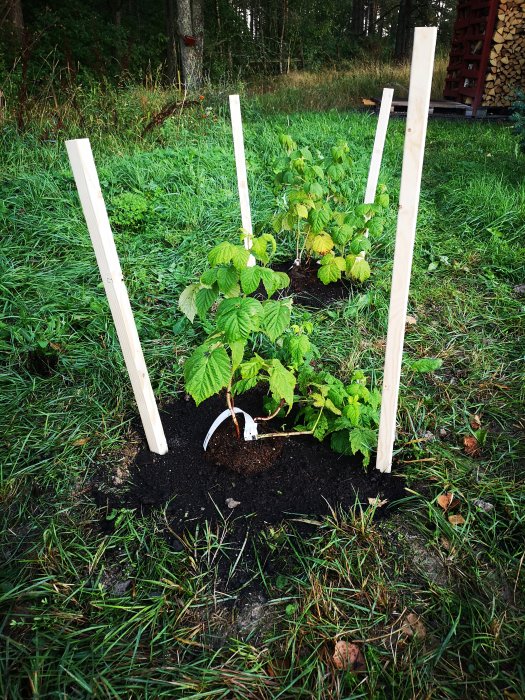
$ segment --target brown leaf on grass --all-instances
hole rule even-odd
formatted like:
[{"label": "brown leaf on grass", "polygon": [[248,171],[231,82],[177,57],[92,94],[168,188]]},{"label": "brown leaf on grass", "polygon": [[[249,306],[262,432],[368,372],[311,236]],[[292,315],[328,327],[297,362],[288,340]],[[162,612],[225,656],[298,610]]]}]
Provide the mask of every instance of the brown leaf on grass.
[{"label": "brown leaf on grass", "polygon": [[419,617],[416,613],[409,613],[405,619],[403,626],[401,628],[400,632],[408,637],[416,636],[421,639],[426,636],[426,629]]},{"label": "brown leaf on grass", "polygon": [[469,456],[474,457],[478,457],[481,453],[478,441],[474,436],[464,436],[463,440],[464,448],[464,452]]},{"label": "brown leaf on grass", "polygon": [[446,492],[437,497],[437,501],[438,505],[446,512],[455,508],[459,505],[459,500],[455,498],[453,492]]},{"label": "brown leaf on grass", "polygon": [[416,325],[417,323],[417,318],[411,315],[407,315],[406,318],[406,324],[409,325]]},{"label": "brown leaf on grass", "polygon": [[462,515],[458,514],[454,515],[450,515],[449,514],[448,519],[450,523],[451,524],[455,526],[464,524],[466,522]]},{"label": "brown leaf on grass", "polygon": [[82,446],[89,442],[90,438],[89,437],[85,437],[76,440],[71,443],[74,446]]},{"label": "brown leaf on grass", "polygon": [[477,414],[476,414],[470,418],[470,425],[473,430],[478,430],[481,426],[481,420],[479,415]]},{"label": "brown leaf on grass", "polygon": [[387,504],[388,503],[388,499],[381,500],[379,496],[378,496],[374,498],[368,496],[368,503],[372,506],[376,506],[374,507],[380,508]]},{"label": "brown leaf on grass", "polygon": [[335,668],[339,670],[345,670],[353,672],[365,671],[365,659],[358,645],[356,644],[341,640],[336,642],[335,647],[334,654],[332,658]]}]

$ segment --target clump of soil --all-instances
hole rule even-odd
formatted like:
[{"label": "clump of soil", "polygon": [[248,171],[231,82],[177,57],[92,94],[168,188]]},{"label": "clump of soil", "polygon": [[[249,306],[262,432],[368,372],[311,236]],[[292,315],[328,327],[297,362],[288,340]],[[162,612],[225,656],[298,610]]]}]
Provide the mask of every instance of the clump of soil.
[{"label": "clump of soil", "polygon": [[221,425],[213,435],[209,443],[205,454],[207,459],[218,467],[223,467],[245,475],[256,474],[269,469],[279,457],[284,447],[284,438],[274,438],[250,441],[243,441],[243,418],[239,417],[239,423],[241,434],[241,440],[237,437],[233,422],[229,420]]},{"label": "clump of soil", "polygon": [[281,295],[293,294],[297,303],[312,308],[323,308],[332,302],[347,299],[352,291],[352,286],[350,282],[343,280],[324,285],[317,275],[319,267],[315,261],[311,259],[302,263],[299,267],[294,265],[292,261],[273,265],[272,268],[277,271],[286,272],[290,278],[290,288],[280,291]]}]

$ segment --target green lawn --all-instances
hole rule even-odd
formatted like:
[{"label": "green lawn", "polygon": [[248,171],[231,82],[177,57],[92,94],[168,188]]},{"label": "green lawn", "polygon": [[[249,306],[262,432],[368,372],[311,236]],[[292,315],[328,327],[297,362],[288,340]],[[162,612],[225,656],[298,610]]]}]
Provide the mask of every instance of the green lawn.
[{"label": "green lawn", "polygon": [[[514,288],[525,283],[525,159],[517,154],[509,124],[432,121],[429,125],[409,309],[418,322],[409,327],[405,347],[407,358],[441,357],[442,369],[424,377],[403,372],[396,453],[408,488],[406,499],[388,519],[373,520],[370,512],[335,513],[304,539],[288,524],[264,532],[248,544],[257,563],[247,589],[237,592],[225,587],[224,560],[235,568],[237,553],[228,547],[228,525],[187,534],[182,549],[166,537],[166,515],[161,511],[147,518],[125,510],[114,514],[114,531],[99,526],[106,514],[94,505],[90,486],[96,474],[113,472],[123,463],[127,437],[136,411],[67,159],[63,132],[41,140],[36,132],[19,135],[8,125],[1,131],[3,159],[0,183],[0,316],[1,556],[0,684],[3,698],[220,698],[236,700],[286,698],[521,698],[525,692],[524,536],[523,293]],[[181,394],[182,364],[200,335],[176,311],[177,294],[195,277],[210,246],[228,237],[235,242],[240,220],[229,122],[215,105],[205,118],[186,112],[140,138],[141,125],[130,120],[111,135],[91,120],[80,135],[93,135],[93,150],[154,389],[162,402]],[[390,124],[382,174],[393,201],[385,232],[369,253],[374,277],[352,300],[315,313],[314,338],[326,366],[344,378],[357,366],[381,382],[404,126],[397,118]],[[244,107],[246,148],[254,223],[263,230],[275,206],[272,168],[282,130],[324,151],[340,137],[348,140],[355,163],[355,199],[362,198],[376,117],[362,113],[330,112],[264,116],[257,101]],[[336,640],[360,642],[367,672],[355,674],[335,669],[332,660]],[[445,491],[455,492],[465,524],[453,526],[435,501]],[[480,456],[466,456],[462,442],[478,414]],[[409,613],[418,614],[426,634],[407,635]]]}]

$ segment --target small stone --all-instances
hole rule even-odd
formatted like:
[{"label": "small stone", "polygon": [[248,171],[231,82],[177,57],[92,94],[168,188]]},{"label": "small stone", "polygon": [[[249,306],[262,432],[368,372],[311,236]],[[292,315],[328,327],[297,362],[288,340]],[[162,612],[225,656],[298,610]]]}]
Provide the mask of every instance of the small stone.
[{"label": "small stone", "polygon": [[493,510],[494,509],[494,505],[492,503],[484,501],[481,499],[474,499],[472,502],[474,505],[485,512],[489,512]]},{"label": "small stone", "polygon": [[233,509],[240,505],[240,502],[235,500],[232,498],[227,498],[226,500],[226,504],[229,509]]},{"label": "small stone", "polygon": [[447,430],[443,428],[442,427],[439,431],[439,434],[440,438],[445,438],[448,434]]}]

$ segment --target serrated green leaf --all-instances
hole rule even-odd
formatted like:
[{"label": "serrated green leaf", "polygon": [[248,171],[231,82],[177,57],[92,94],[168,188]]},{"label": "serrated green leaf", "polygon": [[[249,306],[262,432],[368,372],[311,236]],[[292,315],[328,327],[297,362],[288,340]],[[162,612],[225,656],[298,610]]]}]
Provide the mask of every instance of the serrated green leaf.
[{"label": "serrated green leaf", "polygon": [[[251,251],[257,259],[264,263],[268,263],[270,258],[276,251],[276,242],[274,236],[268,233],[265,233],[258,237],[254,237],[252,240],[252,247]],[[268,253],[268,247],[271,247],[271,254]],[[280,227],[277,231],[281,231]]]},{"label": "serrated green leaf", "polygon": [[434,371],[440,368],[443,364],[443,360],[438,358],[424,358],[414,361],[410,364],[410,368],[415,372],[420,373],[426,373]]},{"label": "serrated green leaf", "polygon": [[350,433],[350,445],[353,455],[360,451],[363,455],[363,465],[368,466],[370,459],[370,453],[375,447],[377,443],[377,436],[376,431],[368,428],[360,427],[355,427]]},{"label": "serrated green leaf", "polygon": [[198,314],[202,321],[204,320],[208,311],[219,295],[216,287],[209,288],[207,287],[202,287],[197,293],[195,297],[195,302]]},{"label": "serrated green leaf", "polygon": [[247,267],[248,262],[250,253],[244,246],[238,245],[237,246],[233,246],[233,250],[231,259],[234,266],[239,271]]},{"label": "serrated green leaf", "polygon": [[319,418],[316,422],[315,426],[313,430],[313,436],[321,442],[324,438],[329,428],[329,423],[327,418],[324,413],[319,416]]},{"label": "serrated green leaf", "polygon": [[263,303],[263,312],[261,328],[273,343],[289,326],[291,315],[291,305],[289,300],[268,300]]},{"label": "serrated green leaf", "polygon": [[232,392],[235,396],[246,392],[253,388],[257,385],[259,381],[257,377],[249,377],[251,378],[243,379],[239,380],[232,385]]},{"label": "serrated green leaf", "polygon": [[308,210],[306,206],[299,203],[295,205],[296,212],[298,217],[305,219],[308,219]]},{"label": "serrated green leaf", "polygon": [[335,183],[344,177],[345,171],[344,167],[340,164],[334,162],[327,170],[327,174]]},{"label": "serrated green leaf", "polygon": [[225,294],[229,294],[238,283],[239,279],[239,272],[231,265],[227,267],[221,267],[217,269],[217,281],[220,291]]},{"label": "serrated green leaf", "polygon": [[371,272],[370,267],[368,263],[363,257],[357,256],[354,260],[352,264],[348,270],[347,266],[347,274],[351,277],[360,281],[363,282],[370,277]]},{"label": "serrated green leaf", "polygon": [[278,359],[272,359],[269,371],[269,384],[270,390],[275,400],[279,402],[283,398],[290,408],[293,405],[294,391],[296,380],[294,373],[286,369]]},{"label": "serrated green leaf", "polygon": [[246,340],[251,332],[259,329],[260,322],[262,315],[262,306],[259,301],[250,297],[238,297],[236,298],[223,300],[218,307],[216,319],[217,328],[224,332],[226,340],[230,343],[240,340]]},{"label": "serrated green leaf", "polygon": [[384,222],[381,217],[375,216],[368,221],[366,225],[370,235],[374,237],[379,236],[382,232],[384,228]]},{"label": "serrated green leaf", "polygon": [[194,399],[197,405],[218,392],[229,384],[231,373],[230,360],[226,351],[222,346],[211,349],[205,345],[197,348],[184,365],[185,386],[187,391]]},{"label": "serrated green leaf", "polygon": [[223,242],[214,247],[208,254],[208,260],[211,266],[222,265],[227,265],[231,262],[236,246],[224,240]]},{"label": "serrated green leaf", "polygon": [[300,334],[302,335],[294,335],[289,338],[288,345],[288,349],[292,365],[297,369],[304,363],[306,355],[311,351],[311,343],[306,335]]},{"label": "serrated green leaf", "polygon": [[341,279],[341,262],[345,265],[344,259],[331,255],[327,255],[322,258],[320,266],[318,270],[318,276],[322,283],[326,285],[330,283],[335,282]]},{"label": "serrated green leaf", "polygon": [[218,272],[217,268],[211,268],[206,270],[201,277],[201,284],[208,286],[212,286],[217,280],[217,272]]},{"label": "serrated green leaf", "polygon": [[318,209],[314,209],[310,210],[309,214],[308,219],[311,225],[313,233],[320,233],[325,228],[328,223],[330,219],[332,214],[331,209],[327,203]]},{"label": "serrated green leaf", "polygon": [[340,454],[346,455],[350,455],[352,454],[350,445],[349,432],[346,428],[332,433],[330,441],[330,445],[332,450]]},{"label": "serrated green leaf", "polygon": [[375,201],[375,203],[384,208],[388,207],[389,205],[389,195],[386,193],[382,193],[378,195],[377,194]]},{"label": "serrated green leaf", "polygon": [[351,402],[344,407],[343,413],[346,418],[350,421],[351,426],[356,427],[359,422],[361,411],[361,405],[357,402]]},{"label": "serrated green leaf", "polygon": [[346,391],[350,397],[357,397],[361,399],[366,402],[370,399],[370,393],[367,387],[362,384],[358,383],[354,383],[346,387]]},{"label": "serrated green leaf", "polygon": [[313,199],[320,200],[323,196],[324,192],[323,188],[321,184],[317,182],[313,182],[308,186],[307,190]]},{"label": "serrated green leaf", "polygon": [[262,267],[257,266],[243,268],[240,273],[240,281],[242,289],[245,294],[252,294],[258,287],[260,283],[261,279],[261,273]]},{"label": "serrated green leaf", "polygon": [[344,246],[351,240],[353,235],[354,235],[355,227],[348,224],[343,224],[343,225],[335,227],[331,229],[331,233],[332,237],[337,245]]},{"label": "serrated green leaf", "polygon": [[190,321],[192,323],[198,311],[195,301],[195,298],[197,293],[201,287],[199,283],[194,283],[189,285],[184,289],[179,298],[178,303],[179,308],[182,312]]},{"label": "serrated green leaf", "polygon": [[279,289],[287,288],[290,284],[290,278],[286,273],[273,271],[269,268],[261,268],[261,278],[268,297],[270,297]]},{"label": "serrated green leaf", "polygon": [[325,408],[329,410],[336,415],[341,415],[341,410],[335,406],[335,405],[330,398],[326,398],[325,401]]},{"label": "serrated green leaf", "polygon": [[232,373],[239,367],[242,362],[245,348],[246,344],[245,341],[238,341],[230,343],[231,356],[232,360]]}]

